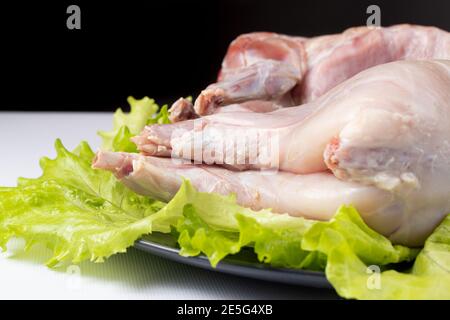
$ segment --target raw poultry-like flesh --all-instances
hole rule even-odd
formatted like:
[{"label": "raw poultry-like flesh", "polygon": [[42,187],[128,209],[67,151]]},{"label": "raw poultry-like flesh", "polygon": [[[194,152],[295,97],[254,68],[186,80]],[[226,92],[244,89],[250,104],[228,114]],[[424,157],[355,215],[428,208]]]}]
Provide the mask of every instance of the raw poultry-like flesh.
[{"label": "raw poultry-like flesh", "polygon": [[224,195],[236,193],[238,204],[257,210],[271,207],[276,212],[287,212],[291,215],[323,220],[330,219],[340,205],[346,203],[353,203],[368,216],[396,204],[393,197],[390,193],[374,187],[346,181],[341,181],[328,172],[322,172],[305,175],[299,175],[286,172],[271,172],[263,174],[258,171],[247,171],[235,172],[222,168],[214,166],[177,163],[171,159],[145,156],[137,154],[119,153],[99,151],[94,162],[94,167],[112,171],[125,185],[139,193],[160,199],[167,202],[174,196],[181,184],[183,178],[189,179],[192,184],[201,192],[214,192]]},{"label": "raw poultry-like flesh", "polygon": [[[312,101],[342,82],[363,70],[376,65],[403,59],[450,59],[450,33],[436,28],[408,25],[397,25],[392,27],[382,28],[357,27],[349,29],[342,33],[311,38],[294,37],[272,33],[253,33],[242,35],[232,42],[224,59],[217,83],[212,84],[200,93],[194,104],[182,98],[173,105],[171,118],[173,122],[189,119],[204,115],[215,113],[219,107],[251,100],[269,100],[275,102],[274,108],[296,105]],[[267,111],[266,107],[259,111]]]},{"label": "raw poultry-like flesh", "polygon": [[[328,219],[341,204],[354,204],[368,225],[397,243],[414,246],[422,244],[426,237],[450,210],[450,61],[400,61],[377,66],[360,73],[339,85],[321,97],[307,104],[266,113],[239,112],[240,105],[235,105],[236,111],[223,112],[197,119],[169,125],[157,125],[148,127],[134,140],[143,154],[135,155],[121,153],[99,152],[93,167],[110,170],[136,192],[167,200],[171,198],[181,183],[181,177],[189,178],[198,190],[223,194],[236,193],[240,204],[256,209],[273,208],[275,212],[285,212],[314,219]],[[157,158],[153,156],[167,157],[172,156],[207,162],[199,165],[180,163],[181,159]],[[208,165],[206,154],[223,167]],[[249,150],[257,150],[252,159]]]}]

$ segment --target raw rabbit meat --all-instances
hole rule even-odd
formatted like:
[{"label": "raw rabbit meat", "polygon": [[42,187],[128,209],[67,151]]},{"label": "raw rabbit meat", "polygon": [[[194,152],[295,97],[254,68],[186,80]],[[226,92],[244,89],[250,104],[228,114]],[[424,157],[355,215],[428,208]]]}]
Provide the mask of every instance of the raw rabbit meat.
[{"label": "raw rabbit meat", "polygon": [[272,100],[279,106],[292,106],[313,101],[340,83],[363,70],[376,65],[398,60],[441,59],[450,59],[450,33],[437,28],[412,25],[396,25],[391,27],[379,28],[359,27],[351,28],[340,34],[328,35],[310,38],[295,37],[265,32],[251,33],[242,35],[232,42],[223,61],[217,82],[207,87],[197,98],[194,105],[189,101],[178,101],[171,108],[173,122],[194,118],[198,115],[213,114],[219,107],[251,100]]},{"label": "raw rabbit meat", "polygon": [[[308,104],[267,113],[225,112],[175,124],[147,127],[140,136],[134,139],[143,155],[132,155],[103,152],[98,154],[94,167],[112,171],[136,192],[167,200],[176,192],[182,177],[188,178],[201,191],[238,194],[238,203],[256,209],[270,207],[276,212],[308,217],[314,219],[329,219],[340,204],[354,204],[370,227],[389,237],[395,243],[413,246],[422,244],[424,240],[450,210],[450,61],[399,61],[374,67],[362,72],[334,88],[320,98]],[[231,150],[234,156],[229,159],[246,159],[249,143],[238,144],[238,141],[247,141],[248,135],[254,130],[262,132],[270,139],[277,137],[276,167],[268,166],[266,162],[249,164],[226,161],[226,152]],[[171,156],[174,145],[188,146],[189,155],[207,152],[223,160],[224,169],[214,165],[176,164],[172,162],[179,159],[156,158],[151,156]],[[226,146],[231,137],[232,147],[215,153],[214,148],[217,144]],[[200,144],[193,143],[196,133],[203,137]],[[195,121],[203,121],[199,127],[195,128]],[[268,171],[255,169],[273,169]]]}]

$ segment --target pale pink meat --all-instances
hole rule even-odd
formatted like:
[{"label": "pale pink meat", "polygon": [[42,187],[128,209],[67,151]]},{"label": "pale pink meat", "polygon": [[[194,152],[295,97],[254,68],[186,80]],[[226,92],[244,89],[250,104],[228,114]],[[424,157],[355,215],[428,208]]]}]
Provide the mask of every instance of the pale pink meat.
[{"label": "pale pink meat", "polygon": [[[395,243],[413,246],[420,245],[445,216],[450,213],[450,60],[429,60],[424,61],[398,61],[370,68],[345,81],[311,103],[266,113],[234,112],[223,112],[198,119],[167,125],[155,125],[147,128],[134,140],[143,154],[137,155],[99,153],[93,166],[114,172],[124,183],[137,192],[166,200],[170,199],[179,187],[182,177],[188,178],[201,192],[236,193],[239,204],[253,208],[272,208],[277,212],[317,219],[329,219],[340,204],[354,204],[370,227],[387,236]],[[275,167],[266,161],[242,164],[231,160],[247,160],[250,143],[237,143],[248,139],[255,131],[265,134],[267,139],[278,138]],[[214,160],[224,160],[220,165],[227,168],[204,164],[195,165],[190,163],[198,154],[214,154]],[[174,159],[150,157],[171,155],[174,149],[191,151],[180,155],[188,160],[190,164],[176,164]],[[201,144],[194,143],[200,134]],[[229,150],[234,157],[226,158]],[[214,149],[223,144],[223,149]],[[276,169],[271,171],[258,169]]]},{"label": "pale pink meat", "polygon": [[379,64],[400,60],[439,59],[450,59],[450,33],[437,28],[412,25],[396,25],[391,27],[379,28],[358,27],[349,29],[340,34],[321,36],[312,38],[294,37],[272,33],[262,32],[241,35],[231,43],[224,59],[217,83],[212,84],[202,91],[195,102],[194,107],[198,115],[213,114],[218,107],[250,100],[271,100],[282,106],[291,106],[313,101],[340,83],[363,70]]}]

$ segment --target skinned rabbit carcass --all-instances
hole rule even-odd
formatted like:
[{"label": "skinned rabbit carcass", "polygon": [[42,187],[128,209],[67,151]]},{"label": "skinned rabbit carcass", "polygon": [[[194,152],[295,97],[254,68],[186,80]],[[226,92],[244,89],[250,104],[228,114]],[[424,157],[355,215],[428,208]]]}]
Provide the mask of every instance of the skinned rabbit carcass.
[{"label": "skinned rabbit carcass", "polygon": [[[307,104],[265,113],[223,112],[193,120],[166,125],[149,126],[134,140],[142,154],[99,152],[93,166],[110,171],[136,192],[169,201],[180,185],[183,177],[190,179],[193,185],[201,191],[225,194],[236,193],[239,204],[255,209],[271,208],[276,212],[322,220],[329,219],[340,205],[353,203],[369,226],[388,237],[395,243],[413,246],[421,245],[425,239],[450,210],[450,61],[431,60],[427,61],[399,61],[374,67],[360,73],[337,86],[324,95]],[[260,157],[266,151],[267,141],[276,141],[269,157]],[[256,132],[265,140],[253,143],[249,136]],[[214,160],[211,164],[203,158],[197,159],[194,155],[212,155]],[[256,157],[251,162],[249,149],[256,149]]]}]

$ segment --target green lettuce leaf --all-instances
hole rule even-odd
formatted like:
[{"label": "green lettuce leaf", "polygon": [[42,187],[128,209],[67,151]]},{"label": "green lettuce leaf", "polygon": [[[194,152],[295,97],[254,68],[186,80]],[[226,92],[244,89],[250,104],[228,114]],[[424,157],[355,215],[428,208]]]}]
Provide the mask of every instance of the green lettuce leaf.
[{"label": "green lettuce leaf", "polygon": [[168,207],[178,205],[176,212],[183,217],[178,220],[177,229],[180,235],[179,240],[182,255],[191,256],[203,253],[208,256],[212,265],[216,266],[219,261],[228,255],[237,253],[245,246],[252,246],[260,261],[277,266],[315,270],[324,270],[326,265],[328,251],[322,248],[327,243],[321,238],[325,230],[332,229],[345,235],[348,239],[351,251],[356,254],[361,254],[365,263],[376,263],[383,266],[413,259],[417,251],[401,246],[393,246],[389,240],[369,228],[362,220],[354,208],[344,206],[338,210],[333,220],[329,222],[320,222],[287,215],[273,214],[270,210],[254,211],[237,205],[234,196],[223,196],[197,192],[189,183],[185,182],[176,197],[170,202]]},{"label": "green lettuce leaf", "polygon": [[229,254],[237,253],[245,246],[252,245],[260,261],[278,266],[301,268],[319,269],[324,262],[324,256],[302,250],[301,241],[304,232],[310,228],[314,222],[301,218],[297,218],[284,214],[274,214],[269,210],[254,211],[238,205],[234,195],[227,196],[198,192],[192,186],[189,181],[185,181],[176,195],[164,210],[166,219],[172,219],[172,225],[176,222],[182,256],[193,256],[203,253],[208,256],[212,265],[216,266],[219,261]]},{"label": "green lettuce leaf", "polygon": [[133,152],[137,152],[136,145],[130,141],[130,138],[140,133],[146,125],[157,124],[165,124],[170,123],[169,118],[169,114],[167,104],[160,108],[155,102],[154,100],[147,97],[138,100],[129,96],[127,100],[130,106],[130,112],[125,114],[121,108],[117,109],[113,117],[113,131],[99,131],[98,134],[102,139],[102,149],[114,151]]},{"label": "green lettuce leaf", "polygon": [[162,106],[157,114],[155,114],[152,118],[148,119],[147,124],[147,125],[160,124],[170,124],[169,116],[170,114],[168,110],[168,105],[163,105],[165,106]]},{"label": "green lettuce leaf", "polygon": [[[137,134],[133,134],[127,126],[122,126],[113,134],[115,134],[112,138],[111,142],[111,146],[109,146],[110,140],[105,138],[102,148],[104,149],[108,149],[112,151],[123,152],[136,153],[138,152],[137,147],[130,139]],[[103,135],[100,131],[98,135]]]},{"label": "green lettuce leaf", "polygon": [[[313,270],[324,270],[327,277],[340,295],[347,298],[370,299],[445,299],[449,297],[450,288],[449,275],[450,255],[450,216],[445,220],[428,239],[423,250],[409,248],[392,244],[388,239],[372,230],[365,224],[356,210],[350,206],[342,206],[336,213],[333,219],[326,222],[314,221],[275,214],[266,209],[258,212],[238,206],[233,196],[226,197],[218,195],[197,192],[186,180],[179,192],[163,211],[168,210],[163,217],[171,219],[178,216],[177,230],[179,234],[178,242],[183,256],[193,256],[203,253],[208,257],[212,265],[216,266],[227,255],[238,253],[244,247],[251,245],[260,261],[277,266]],[[396,268],[405,269],[405,264],[408,270],[400,272]],[[410,264],[417,257],[415,264]]]},{"label": "green lettuce leaf", "polygon": [[348,206],[342,206],[330,221],[324,222],[316,222],[305,234],[302,244],[302,249],[310,251],[319,251],[326,254],[331,246],[334,244],[334,240],[324,236],[326,231],[333,230],[346,238],[351,251],[360,257],[366,264],[372,264],[385,265],[413,259],[417,253],[416,251],[402,246],[395,246],[386,238],[368,227],[364,222],[355,208]]},{"label": "green lettuce leaf", "polygon": [[43,158],[40,163],[44,174],[38,179],[20,179],[17,187],[7,188],[0,188],[0,245],[5,251],[7,242],[13,237],[25,238],[28,247],[39,242],[53,250],[53,257],[47,262],[50,267],[64,261],[78,263],[87,259],[98,262],[118,252],[123,252],[144,234],[154,231],[167,231],[170,226],[153,223],[153,215],[162,209],[165,204],[134,193],[118,182],[111,173],[90,168],[94,153],[84,141],[72,153],[65,149],[58,139],[55,145],[58,156],[54,159]]},{"label": "green lettuce leaf", "polygon": [[389,241],[366,226],[356,211],[350,207],[343,207],[331,221],[317,223],[305,233],[302,248],[306,250],[317,250],[327,256],[327,262],[325,271],[328,279],[340,295],[346,298],[369,299],[450,299],[450,217],[449,215],[427,240],[423,249],[418,255],[412,268],[402,272],[395,270],[396,263],[404,261],[411,261],[418,254],[418,249],[410,249],[400,246],[393,246]]}]

